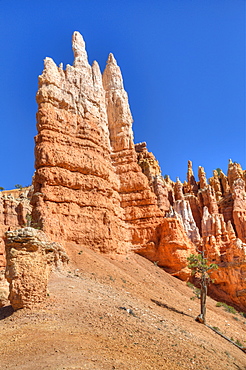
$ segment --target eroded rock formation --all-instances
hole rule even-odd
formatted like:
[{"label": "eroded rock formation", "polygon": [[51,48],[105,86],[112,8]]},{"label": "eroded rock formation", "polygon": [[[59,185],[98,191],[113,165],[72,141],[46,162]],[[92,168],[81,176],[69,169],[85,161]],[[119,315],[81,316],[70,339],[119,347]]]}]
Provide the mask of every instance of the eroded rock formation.
[{"label": "eroded rock formation", "polygon": [[[193,173],[192,162],[188,161],[187,181],[183,183],[178,179],[174,183],[168,176],[162,177],[160,166],[154,155],[147,150],[146,143],[134,144],[131,113],[120,69],[113,55],[109,55],[106,67],[102,75],[97,62],[89,65],[83,37],[76,31],[72,39],[74,58],[73,66],[67,65],[64,71],[62,63],[58,68],[51,58],[45,58],[43,74],[39,77],[37,125],[38,134],[35,139],[36,170],[33,182],[34,189],[31,201],[33,215],[28,219],[31,205],[26,201],[0,195],[0,230],[2,234],[9,228],[24,227],[29,219],[30,224],[40,227],[53,242],[60,242],[67,248],[72,248],[75,243],[112,255],[116,253],[124,254],[134,251],[157,263],[173,275],[185,280],[189,279],[190,271],[187,267],[187,257],[191,254],[203,250],[209,262],[218,263],[219,269],[213,272],[214,283],[210,288],[210,292],[214,297],[228,302],[245,311],[246,289],[246,196],[245,189],[246,173],[238,163],[229,162],[227,176],[218,168],[208,182],[203,166],[198,168],[198,182]],[[21,294],[21,290],[28,291],[32,302],[45,295],[48,275],[47,260],[44,256],[49,248],[45,235],[29,229],[8,233],[7,246],[8,261],[7,272],[11,291],[10,296],[12,304],[17,307],[29,304]],[[43,270],[36,288],[32,288],[27,281],[27,270],[32,268],[31,260],[35,261],[36,268]],[[0,244],[0,267],[5,265],[3,249]],[[33,269],[33,283],[37,271]],[[21,278],[22,269],[25,277]]]},{"label": "eroded rock formation", "polygon": [[[227,176],[220,170],[214,170],[214,176],[207,182],[204,169],[200,166],[198,172],[199,180],[195,185],[192,168],[192,164],[189,160],[188,169],[187,182],[182,185],[178,180],[174,186],[176,199],[174,203],[174,210],[181,215],[186,215],[184,219],[191,220],[188,214],[184,200],[189,201],[192,214],[196,224],[197,230],[193,226],[189,232],[189,226],[195,225],[189,220],[187,224],[183,221],[188,237],[197,245],[197,250],[204,251],[206,257],[209,263],[215,263],[220,267],[212,273],[214,281],[210,288],[210,294],[217,299],[225,301],[244,311],[246,310],[246,246],[245,241],[246,233],[246,198],[244,177],[245,171],[242,170],[240,164],[229,162]],[[198,233],[195,240],[191,230],[193,229]],[[180,209],[176,208],[178,203]]]},{"label": "eroded rock formation", "polygon": [[158,245],[150,244],[144,248],[142,248],[137,252],[143,256],[154,262],[171,274],[181,279],[186,280],[190,277],[190,271],[187,267],[187,257],[192,253],[196,253],[196,249],[195,246],[188,237],[184,229],[182,221],[179,217],[175,217],[176,215],[173,217],[168,217],[164,218],[161,224],[157,228],[159,239]]},{"label": "eroded rock formation", "polygon": [[76,31],[73,36],[74,66],[67,65],[66,70],[56,66],[52,59],[46,58],[43,74],[39,78],[39,89],[37,95],[38,108],[37,121],[38,134],[36,138],[36,171],[34,179],[33,218],[52,239],[68,244],[74,242],[107,253],[126,253],[133,248],[155,239],[155,229],[163,215],[157,205],[156,197],[149,187],[148,180],[139,167],[133,141],[132,118],[128,102],[127,94],[124,89],[121,73],[114,57],[110,54],[102,77],[98,64],[94,62],[91,68],[88,62],[83,37]]},{"label": "eroded rock formation", "polygon": [[35,304],[43,301],[47,295],[47,288],[48,278],[52,267],[61,267],[68,262],[68,258],[63,248],[57,243],[48,241],[46,235],[42,231],[29,227],[6,232],[6,258],[7,262],[6,269],[6,277],[9,284],[9,300],[12,306],[16,310],[22,308],[30,308]]},{"label": "eroded rock formation", "polygon": [[[11,191],[4,191],[0,192],[0,271],[5,268],[5,258],[4,235],[7,230],[12,230],[16,228],[22,227],[26,225],[28,221],[28,216],[32,215],[31,214],[32,210],[30,203],[30,199],[32,192],[32,187],[26,187],[28,188],[9,190]],[[29,217],[29,221],[31,220]]]}]

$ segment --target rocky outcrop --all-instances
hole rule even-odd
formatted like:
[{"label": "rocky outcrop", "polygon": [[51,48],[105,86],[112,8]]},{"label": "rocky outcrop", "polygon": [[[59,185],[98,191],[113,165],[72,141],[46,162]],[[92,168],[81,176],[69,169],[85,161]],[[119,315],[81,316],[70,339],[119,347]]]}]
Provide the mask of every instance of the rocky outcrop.
[{"label": "rocky outcrop", "polygon": [[161,170],[158,162],[153,154],[147,150],[147,146],[145,142],[135,144],[135,151],[136,149],[138,163],[142,170],[142,171],[148,179],[149,185],[152,191],[156,194],[157,200],[157,204],[160,210],[165,214],[169,211],[170,207],[173,203],[173,183],[170,181],[165,181],[161,174]]},{"label": "rocky outcrop", "polygon": [[158,228],[158,232],[159,242],[157,246],[151,245],[146,246],[137,252],[143,256],[154,262],[171,274],[183,280],[187,280],[190,276],[190,271],[187,267],[187,257],[191,254],[196,252],[195,246],[188,237],[184,229],[183,224],[179,217],[165,217]]},{"label": "rocky outcrop", "polygon": [[245,183],[243,179],[240,177],[233,181],[232,188],[233,208],[233,219],[235,226],[236,232],[239,238],[245,243],[246,243],[246,200]]},{"label": "rocky outcrop", "polygon": [[9,291],[9,285],[5,277],[5,273],[4,269],[0,269],[0,308],[6,305],[7,305],[8,301]]},{"label": "rocky outcrop", "polygon": [[163,215],[157,205],[156,197],[149,187],[148,180],[139,167],[133,141],[132,118],[128,102],[127,94],[124,89],[120,70],[114,57],[110,54],[102,77],[98,65],[95,61],[91,67],[88,62],[83,37],[76,31],[73,36],[74,66],[67,65],[66,70],[56,66],[52,59],[46,58],[43,74],[39,78],[39,89],[37,95],[38,108],[37,121],[38,134],[36,138],[36,171],[34,179],[33,218],[52,239],[67,244],[74,242],[102,252],[111,253],[125,253],[133,248],[155,239],[155,229]]},{"label": "rocky outcrop", "polygon": [[142,172],[137,160],[137,156],[133,141],[132,122],[132,118],[128,102],[128,96],[124,89],[122,75],[114,57],[110,53],[103,76],[103,84],[106,94],[106,103],[111,150],[111,157],[113,165],[120,181],[119,194],[121,198],[121,206],[125,212],[125,221],[129,226],[131,234],[131,241],[133,249],[150,242],[156,241],[156,228],[164,214],[158,208],[155,194],[152,192],[146,177]]},{"label": "rocky outcrop", "polygon": [[[205,172],[203,167],[199,167],[198,172],[199,180],[195,185],[195,181],[192,169],[192,164],[189,160],[188,165],[187,181],[183,184],[178,180],[174,187],[175,198],[174,207],[174,211],[180,214],[182,219],[184,228],[188,236],[197,246],[197,250],[204,251],[206,257],[209,263],[216,263],[219,268],[213,272],[212,277],[215,283],[210,286],[210,293],[214,298],[225,301],[233,305],[239,309],[245,312],[246,288],[246,246],[245,242],[246,234],[246,200],[244,176],[244,172],[237,163],[229,162],[228,171],[228,177],[219,169],[214,171],[214,176],[207,181]],[[190,203],[190,213],[185,202]]]},{"label": "rocky outcrop", "polygon": [[53,267],[61,267],[68,262],[68,258],[63,248],[57,243],[53,242],[49,242],[45,234],[41,231],[30,227],[26,227],[18,230],[6,232],[6,277],[9,284],[9,300],[14,310],[22,308],[31,308],[34,304],[42,302],[47,295],[47,286],[49,274]]},{"label": "rocky outcrop", "polygon": [[188,201],[184,199],[180,199],[175,201],[173,208],[175,212],[181,216],[181,221],[184,229],[188,237],[195,245],[199,245],[200,243],[200,236],[198,227],[197,227],[194,219],[192,214],[190,205]]},{"label": "rocky outcrop", "polygon": [[130,248],[130,234],[128,225],[124,221],[125,213],[121,205],[121,199],[119,194],[120,182],[111,160],[111,152],[105,94],[98,64],[94,62],[91,68],[88,62],[83,37],[76,31],[73,36],[74,66],[67,65],[66,70],[56,66],[52,59],[46,58],[43,74],[39,78],[39,89],[37,95],[38,108],[37,121],[38,134],[36,138],[36,171],[34,179],[34,195],[32,199],[33,209],[33,219],[40,225],[42,229],[52,240],[61,241],[65,244],[78,243],[99,251],[110,253],[126,253]]},{"label": "rocky outcrop", "polygon": [[32,192],[31,186],[26,188],[9,190],[0,192],[0,270],[5,269],[5,258],[4,235],[6,231],[25,226],[28,222],[32,222],[30,217],[31,213],[30,199]]}]

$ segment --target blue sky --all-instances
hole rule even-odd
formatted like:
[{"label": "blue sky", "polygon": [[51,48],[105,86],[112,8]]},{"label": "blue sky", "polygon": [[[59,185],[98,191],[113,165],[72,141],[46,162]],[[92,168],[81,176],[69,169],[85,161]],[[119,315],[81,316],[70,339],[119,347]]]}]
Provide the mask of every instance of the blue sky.
[{"label": "blue sky", "polygon": [[155,154],[161,166],[163,175],[168,174],[174,181],[178,175],[183,182],[186,178],[187,160],[192,160],[195,174],[199,165],[204,166],[208,177],[212,176],[212,170],[219,167],[226,173],[229,158],[240,163],[244,169],[246,156],[245,115],[245,0],[238,0],[79,0],[0,0],[0,122],[1,126],[0,145],[1,172],[0,185],[7,189],[14,188],[15,184],[30,185],[34,167],[34,137],[36,133],[36,104],[37,78],[43,68],[43,59],[47,56],[52,57],[56,63],[72,64],[71,34],[76,30],[82,34],[85,40],[90,63],[97,59],[103,72],[109,52],[113,52],[121,68],[134,120],[134,130],[135,142],[146,141],[149,149]]}]

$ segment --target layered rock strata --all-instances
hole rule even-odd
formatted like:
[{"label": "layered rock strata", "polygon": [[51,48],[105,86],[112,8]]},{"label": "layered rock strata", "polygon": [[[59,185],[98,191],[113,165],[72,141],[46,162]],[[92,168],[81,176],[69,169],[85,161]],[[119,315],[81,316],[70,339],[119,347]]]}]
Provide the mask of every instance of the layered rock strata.
[{"label": "layered rock strata", "polygon": [[36,138],[36,171],[34,179],[33,218],[52,239],[66,243],[77,243],[88,246],[92,249],[110,253],[124,253],[130,249],[130,233],[125,222],[125,213],[121,206],[121,201],[119,193],[120,182],[111,161],[111,155],[105,95],[105,91],[102,84],[102,77],[98,65],[95,61],[91,67],[88,62],[83,37],[76,31],[73,36],[74,66],[67,65],[66,70],[56,66],[52,59],[46,57],[44,70],[39,79],[39,89],[37,95],[38,108],[37,123],[38,134]]},{"label": "layered rock strata", "polygon": [[[204,252],[209,263],[216,263],[220,267],[213,272],[212,276],[215,282],[210,286],[209,293],[215,298],[230,303],[242,311],[246,311],[246,246],[245,242],[246,234],[246,204],[245,181],[246,171],[242,170],[240,164],[229,161],[227,177],[220,169],[215,170],[208,182],[203,166],[198,168],[199,181],[195,180],[191,161],[188,161],[187,181],[182,184],[178,178],[174,184],[168,177],[164,180],[161,176],[162,191],[158,193],[153,185],[161,174],[159,166],[152,153],[148,153],[145,143],[135,145],[138,156],[138,160],[143,172],[148,179],[152,190],[156,193],[159,207],[166,203],[169,210],[165,210],[165,221],[160,224],[159,229],[163,228],[161,235],[168,235],[173,242],[167,243],[167,238],[163,237],[159,243],[140,250],[140,254],[151,260],[156,261],[169,272],[183,279],[187,279],[186,268],[182,263],[182,250],[186,257],[191,253]],[[182,244],[186,246],[176,252],[174,247]],[[179,230],[178,234],[173,234],[171,225],[176,225],[174,230]],[[165,202],[160,202],[160,193]],[[168,234],[166,225],[170,223]],[[187,244],[187,236],[189,241]]]},{"label": "layered rock strata", "polygon": [[[244,311],[246,310],[246,246],[245,242],[246,220],[246,198],[244,177],[245,173],[239,164],[229,161],[227,177],[220,169],[214,171],[214,176],[207,181],[205,172],[203,168],[199,167],[198,172],[199,180],[196,184],[192,169],[192,164],[189,160],[188,167],[187,181],[183,184],[178,180],[174,186],[175,194],[174,210],[182,216],[184,228],[188,236],[197,246],[197,250],[204,251],[205,255],[209,262],[218,264],[219,268],[213,272],[212,276],[215,282],[210,287],[210,294],[217,299],[225,301]],[[189,215],[185,201],[189,202],[192,215],[197,228],[194,228],[194,223]],[[195,235],[191,232],[195,229]]]},{"label": "layered rock strata", "polygon": [[52,59],[46,58],[44,71],[39,78],[37,126],[38,132],[36,139],[36,171],[34,179],[33,218],[52,239],[68,244],[73,242],[88,246],[93,249],[108,253],[125,253],[133,248],[156,239],[155,229],[163,215],[157,205],[156,197],[149,187],[147,179],[138,164],[133,142],[132,121],[127,95],[124,89],[120,70],[112,54],[108,58],[107,65],[102,77],[97,63],[89,65],[82,36],[76,31],[73,36],[74,66],[67,65],[66,70],[56,66]]},{"label": "layered rock strata", "polygon": [[30,199],[32,192],[32,187],[26,187],[28,188],[9,190],[11,191],[4,191],[0,192],[0,270],[5,269],[5,254],[4,239],[4,235],[6,231],[25,226],[27,223],[31,221],[30,217],[32,210],[30,203]]},{"label": "layered rock strata", "polygon": [[190,276],[190,271],[187,267],[187,257],[192,253],[196,253],[196,248],[195,246],[188,237],[185,231],[183,226],[182,219],[173,215],[175,217],[168,217],[164,218],[162,222],[157,229],[159,241],[157,245],[150,244],[143,248],[137,251],[141,255],[154,262],[159,266],[165,269],[169,273],[183,280],[187,280]]},{"label": "layered rock strata", "polygon": [[152,191],[156,194],[157,198],[157,204],[160,210],[165,214],[169,211],[170,207],[173,203],[173,190],[172,183],[170,186],[169,182],[164,179],[161,174],[161,170],[158,162],[153,154],[147,150],[147,146],[145,142],[135,144],[135,151],[136,149],[138,163],[142,170],[142,171],[148,179],[149,185]]},{"label": "layered rock strata", "polygon": [[156,228],[164,214],[158,208],[155,194],[152,192],[146,177],[142,172],[137,160],[137,155],[134,147],[132,125],[133,121],[129,107],[127,94],[124,89],[122,75],[114,57],[110,53],[103,76],[103,84],[106,94],[106,103],[111,150],[111,155],[112,163],[118,176],[120,182],[119,193],[121,200],[121,206],[125,212],[125,220],[129,226],[131,233],[131,243],[135,249],[150,242],[156,242]]},{"label": "layered rock strata", "polygon": [[6,258],[7,262],[6,267],[6,277],[9,284],[9,300],[14,310],[22,308],[30,308],[34,305],[43,301],[47,295],[47,288],[48,278],[52,267],[60,268],[68,262],[68,258],[63,248],[57,243],[48,241],[46,236],[42,231],[29,227],[6,232]]}]

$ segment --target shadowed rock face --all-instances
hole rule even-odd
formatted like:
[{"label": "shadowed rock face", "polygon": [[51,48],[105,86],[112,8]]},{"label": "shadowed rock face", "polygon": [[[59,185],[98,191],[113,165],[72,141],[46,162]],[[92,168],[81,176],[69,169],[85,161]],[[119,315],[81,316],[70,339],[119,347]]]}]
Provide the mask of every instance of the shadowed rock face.
[{"label": "shadowed rock face", "polygon": [[52,267],[60,267],[69,260],[63,248],[57,243],[53,242],[49,242],[46,236],[42,231],[34,229],[30,227],[26,227],[18,230],[6,232],[6,277],[9,284],[9,300],[14,310],[26,307],[30,308],[35,304],[43,301],[47,295],[47,287],[49,274]]}]

